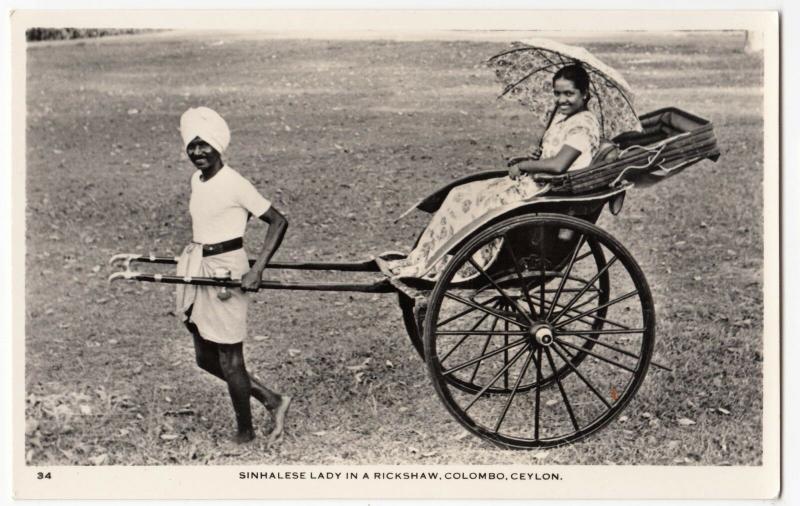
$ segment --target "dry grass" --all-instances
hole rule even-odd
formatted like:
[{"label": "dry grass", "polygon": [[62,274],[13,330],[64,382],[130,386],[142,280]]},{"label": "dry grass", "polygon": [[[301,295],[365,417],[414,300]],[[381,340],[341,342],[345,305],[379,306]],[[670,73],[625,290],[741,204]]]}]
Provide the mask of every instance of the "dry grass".
[{"label": "dry grass", "polygon": [[[172,291],[163,286],[139,284],[106,286],[106,261],[115,251],[174,253],[189,240],[188,179],[192,169],[181,152],[176,120],[185,108],[204,103],[222,112],[234,129],[229,161],[289,214],[290,226],[280,259],[354,259],[409,245],[425,220],[420,215],[395,225],[392,220],[409,205],[447,179],[472,171],[497,167],[503,157],[526,149],[538,124],[516,104],[496,101],[494,78],[480,63],[505,45],[487,42],[297,41],[237,38],[224,41],[205,36],[137,38],[117,43],[30,47],[28,67],[26,412],[28,462],[36,464],[419,463],[508,463],[757,465],[761,462],[762,238],[761,60],[738,51],[739,40],[724,35],[676,38],[672,44],[588,43],[589,49],[624,73],[637,91],[640,111],[674,105],[714,120],[723,155],[718,165],[705,162],[653,188],[632,192],[620,217],[602,216],[599,224],[624,242],[644,269],[656,301],[658,329],[655,359],[673,365],[674,373],[652,370],[625,416],[584,442],[544,453],[502,451],[464,433],[436,398],[424,367],[406,339],[394,297],[296,292],[258,294],[251,314],[251,334],[267,337],[247,344],[248,367],[267,382],[295,396],[286,442],[278,448],[266,448],[263,437],[243,448],[226,442],[234,423],[224,385],[194,367],[190,339],[171,314]],[[248,233],[247,244],[255,248],[264,234],[261,227]],[[367,363],[360,377],[346,367]],[[697,422],[687,427],[677,422],[683,417]]]}]

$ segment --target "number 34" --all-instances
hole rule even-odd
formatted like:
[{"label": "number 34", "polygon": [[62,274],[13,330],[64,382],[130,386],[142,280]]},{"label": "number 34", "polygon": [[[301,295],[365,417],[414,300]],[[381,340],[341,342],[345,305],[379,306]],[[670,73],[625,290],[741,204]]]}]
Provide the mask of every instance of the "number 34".
[{"label": "number 34", "polygon": [[47,479],[51,479],[51,473],[49,472],[43,473],[45,472],[38,472],[36,476],[36,477],[38,480]]}]

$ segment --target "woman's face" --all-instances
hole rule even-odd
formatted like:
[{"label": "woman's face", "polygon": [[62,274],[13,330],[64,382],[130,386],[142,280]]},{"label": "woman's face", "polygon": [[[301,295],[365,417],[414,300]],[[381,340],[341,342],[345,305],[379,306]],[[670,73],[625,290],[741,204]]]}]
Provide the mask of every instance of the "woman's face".
[{"label": "woman's face", "polygon": [[586,95],[579,90],[571,80],[560,78],[555,81],[553,86],[557,112],[567,115],[570,115],[582,109],[586,102]]},{"label": "woman's face", "polygon": [[189,143],[187,147],[187,154],[194,165],[201,170],[207,169],[215,166],[220,159],[220,154],[210,145],[198,137]]}]

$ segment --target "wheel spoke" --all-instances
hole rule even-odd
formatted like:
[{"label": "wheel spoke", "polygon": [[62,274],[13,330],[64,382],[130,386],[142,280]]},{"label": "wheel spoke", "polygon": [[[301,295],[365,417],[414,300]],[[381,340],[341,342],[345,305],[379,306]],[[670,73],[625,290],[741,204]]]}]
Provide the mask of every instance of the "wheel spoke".
[{"label": "wheel spoke", "polygon": [[[597,294],[589,299],[585,302],[569,310],[568,313],[576,314],[579,312],[577,309],[586,305],[592,302],[596,298],[600,295],[599,291]],[[591,323],[580,317],[579,321],[586,323]],[[557,303],[554,307],[559,308],[564,307]],[[551,304],[553,301],[546,301],[546,303]],[[593,317],[596,319],[602,319],[599,317]]]},{"label": "wheel spoke", "polygon": [[[569,331],[558,332],[557,330],[554,335],[573,335],[587,340],[639,360],[642,357],[622,348],[617,347],[594,338],[586,337],[586,335],[620,334],[643,333],[645,329],[617,330],[618,329],[604,330],[576,330],[574,331],[567,329]],[[657,362],[651,360],[650,365],[666,371],[672,372],[671,368]]]},{"label": "wheel spoke", "polygon": [[635,359],[638,361],[641,357],[632,352],[605,342],[598,339],[589,337],[580,333],[564,332],[557,332],[556,335],[573,335],[585,340],[589,341],[593,343],[607,348]]},{"label": "wheel spoke", "polygon": [[604,273],[616,262],[618,257],[615,255],[611,260],[604,265],[602,269],[595,274],[591,280],[587,282],[584,286],[570,301],[565,308],[561,310],[553,320],[553,322],[557,322],[564,313],[571,308],[577,301]]},{"label": "wheel spoke", "polygon": [[574,359],[575,357],[575,355],[567,348],[562,348],[564,352],[568,355],[570,359]]},{"label": "wheel spoke", "polygon": [[[578,309],[588,304],[599,297],[602,293],[600,290],[596,291],[594,295],[580,304],[569,309],[571,310],[568,311],[572,311],[577,312]],[[563,309],[566,306],[562,305],[558,305],[556,306]]]},{"label": "wheel spoke", "polygon": [[[470,332],[473,331],[485,321],[490,315],[484,314],[477,322],[472,328],[471,331],[464,333],[463,337],[442,357],[441,362],[444,363],[451,354],[471,335]],[[456,335],[460,335],[462,333],[458,331]],[[437,335],[441,335],[441,333],[437,331]]]},{"label": "wheel spoke", "polygon": [[[567,313],[572,313],[573,314],[578,313],[578,309],[587,305],[600,296],[601,292],[598,291],[596,294],[591,297],[580,304],[572,307]],[[592,318],[599,321],[613,325],[622,329],[630,330],[630,327],[606,318],[595,315],[593,315]],[[581,321],[585,323],[590,323],[582,318],[578,321]]]},{"label": "wheel spoke", "polygon": [[537,357],[534,360],[536,368],[536,377],[535,400],[534,440],[539,441],[540,419],[540,410],[541,398],[540,398],[542,374],[541,365],[541,359],[542,355],[541,348],[537,348]]},{"label": "wheel spoke", "polygon": [[[575,293],[581,290],[577,288],[564,288],[561,293]],[[585,284],[585,280],[580,278],[573,278],[571,277],[566,280],[571,281],[578,281]],[[546,289],[544,293],[554,293],[558,290],[554,288],[555,289]],[[591,291],[595,292],[598,291],[596,288],[592,289],[591,287],[586,291]]]},{"label": "wheel spoke", "polygon": [[508,247],[508,248],[516,274],[520,282],[520,289],[523,293],[527,302],[530,311],[532,316],[537,317],[537,313],[534,307],[534,305],[529,293],[523,277],[521,268],[511,245],[511,241],[507,238],[507,232],[504,236],[504,242]]},{"label": "wheel spoke", "polygon": [[[635,330],[625,325],[606,318],[595,315],[594,314],[591,318],[628,331]],[[599,292],[593,296],[589,299],[582,303],[570,309],[567,313],[576,314],[578,313],[577,309],[584,306],[588,304],[598,297],[600,294]],[[592,322],[588,320],[581,316],[577,321],[584,322],[582,323],[592,324]],[[546,300],[545,302],[549,304],[552,301]],[[556,307],[562,307],[564,306],[558,305]]]},{"label": "wheel spoke", "polygon": [[575,329],[577,330],[567,329],[553,332],[557,335],[575,335],[579,336],[586,335],[620,334],[633,334],[642,333],[646,330],[642,328],[638,328],[636,329],[614,329],[602,330],[604,329],[596,330],[585,330]]},{"label": "wheel spoke", "polygon": [[469,298],[471,301],[485,306],[493,303],[495,304],[499,303],[501,298],[498,296],[492,296],[485,300],[480,302],[477,298],[485,288],[474,291],[476,292],[471,296]]},{"label": "wheel spoke", "polygon": [[497,372],[487,384],[477,393],[475,395],[468,405],[462,410],[466,413],[483,395],[519,358],[529,347],[522,347],[512,358],[501,370]]},{"label": "wheel spoke", "polygon": [[534,353],[529,353],[525,360],[520,373],[518,376],[511,393],[497,422],[494,428],[494,433],[498,433],[501,425],[518,391],[522,379],[527,371]]},{"label": "wheel spoke", "polygon": [[[496,330],[492,331],[474,330],[448,330],[446,331],[437,331],[436,335],[490,335],[517,336],[528,335],[528,331]],[[484,315],[483,319],[487,317],[491,315]],[[507,324],[509,322],[503,322]]]},{"label": "wheel spoke", "polygon": [[563,276],[560,281],[558,288],[553,299],[553,303],[548,310],[545,320],[549,320],[552,315],[553,305],[557,303],[567,279],[568,278],[575,263],[578,252],[584,244],[585,237],[582,233],[572,254],[568,265]]},{"label": "wheel spoke", "polygon": [[[470,378],[470,383],[474,383],[476,377],[479,369],[482,363],[482,361],[475,364],[475,367]],[[481,355],[485,354],[492,337],[491,333],[489,336],[488,334],[485,341],[480,353]],[[491,331],[494,331],[498,322],[496,317],[493,322],[491,327]]]},{"label": "wheel spoke", "polygon": [[[592,315],[591,318],[595,320],[603,322],[614,326],[619,327],[619,329],[628,331],[633,329],[624,325],[609,319],[595,315]],[[581,316],[575,321],[577,321],[591,325],[593,322],[589,320],[582,316]],[[567,314],[578,314],[574,307]]]},{"label": "wheel spoke", "polygon": [[596,353],[586,348],[578,346],[563,340],[556,338],[553,339],[557,342],[563,346],[567,346],[574,349],[586,354],[594,357],[600,360],[635,374],[636,370],[631,368],[611,359],[604,356]]},{"label": "wheel spoke", "polygon": [[[572,363],[569,359],[565,358],[564,354],[559,349],[559,345],[557,342],[556,346],[551,347],[568,366],[606,406],[607,408],[611,409],[611,405],[599,392],[590,381],[586,378],[584,376]],[[566,348],[562,348],[565,352],[566,352]]]},{"label": "wheel spoke", "polygon": [[[586,305],[601,295],[601,291],[595,291],[594,295],[588,299],[587,299],[580,304],[570,309],[571,312],[578,313],[577,309]],[[552,299],[544,299],[546,304],[552,305],[553,301]],[[562,308],[565,306],[561,304],[555,304],[555,308]],[[546,293],[553,293],[555,290],[546,290]],[[561,293],[566,293],[570,290],[564,289]]]},{"label": "wheel spoke", "polygon": [[[558,387],[565,404],[568,413],[571,421],[576,431],[580,430],[574,413],[570,402],[566,394],[566,392],[561,381],[560,374],[555,373],[555,376]],[[548,360],[548,362],[552,371],[557,371],[549,348],[548,346],[545,350]]]},{"label": "wheel spoke", "polygon": [[546,273],[545,259],[544,256],[543,242],[540,238],[538,246],[539,246],[540,274],[540,286],[539,295],[540,308],[539,315],[544,314],[545,295]]},{"label": "wheel spoke", "polygon": [[[622,330],[632,330],[631,328],[625,325],[606,318],[595,315],[593,315],[592,318],[599,321],[615,326]],[[582,317],[579,321],[587,323]]]},{"label": "wheel spoke", "polygon": [[[508,370],[504,374],[504,389],[508,390]],[[504,353],[504,363],[508,363],[508,349]],[[508,334],[505,334],[503,338],[504,340],[504,345],[508,346]],[[508,322],[504,322],[504,328],[507,333],[508,331]]]},{"label": "wheel spoke", "polygon": [[470,256],[469,263],[484,276],[508,303],[512,306],[531,324],[533,324],[533,322],[528,314],[519,306],[515,300],[508,296],[506,292],[487,274],[483,268],[481,268]]},{"label": "wheel spoke", "polygon": [[495,312],[484,306],[470,301],[454,294],[445,291],[444,296],[451,299],[484,312],[496,317],[497,318],[508,322],[516,325],[521,328],[524,328],[524,326],[516,321],[501,314]]},{"label": "wheel spoke", "polygon": [[480,356],[476,357],[454,367],[442,372],[442,375],[449,375],[457,371],[501,353],[506,350],[527,342],[528,338],[522,338],[507,345]]},{"label": "wheel spoke", "polygon": [[558,323],[552,327],[555,329],[558,329],[576,320],[581,317],[591,314],[598,311],[602,309],[626,300],[631,297],[638,294],[638,290],[633,290],[606,303],[581,313],[563,322]]},{"label": "wheel spoke", "polygon": [[437,322],[437,327],[441,327],[446,325],[457,319],[467,315],[477,310],[475,307],[471,307],[441,322]]}]

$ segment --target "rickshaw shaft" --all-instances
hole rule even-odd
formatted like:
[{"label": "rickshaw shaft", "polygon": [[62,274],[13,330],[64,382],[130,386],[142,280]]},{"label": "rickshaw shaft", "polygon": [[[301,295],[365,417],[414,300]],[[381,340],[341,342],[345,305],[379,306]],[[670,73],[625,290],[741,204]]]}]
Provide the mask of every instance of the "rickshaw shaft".
[{"label": "rickshaw shaft", "polygon": [[[348,292],[377,293],[391,293],[397,291],[386,279],[369,283],[349,283],[321,282],[309,283],[269,280],[261,281],[260,289],[287,290],[325,291]],[[109,281],[121,279],[172,284],[185,284],[234,288],[241,286],[241,281],[237,279],[224,279],[209,277],[191,277],[131,272],[120,272],[111,276]]]},{"label": "rickshaw shaft", "polygon": [[[288,262],[272,261],[265,268],[270,269],[307,270],[325,270],[347,272],[379,272],[380,269],[374,259],[360,262]],[[124,260],[129,264],[134,262],[164,264],[173,265],[177,264],[177,257],[166,256],[126,255],[117,255],[111,259],[111,264]],[[250,259],[249,262],[252,266],[255,260]]]}]

